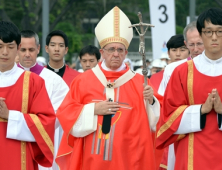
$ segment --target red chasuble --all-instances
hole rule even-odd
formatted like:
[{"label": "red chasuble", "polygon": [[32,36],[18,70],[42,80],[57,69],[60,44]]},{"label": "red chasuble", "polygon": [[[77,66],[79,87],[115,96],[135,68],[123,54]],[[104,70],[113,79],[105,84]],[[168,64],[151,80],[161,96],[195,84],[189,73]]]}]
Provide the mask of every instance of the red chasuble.
[{"label": "red chasuble", "polygon": [[167,146],[172,143],[175,143],[175,151],[176,157],[175,170],[222,170],[222,162],[220,156],[222,152],[221,142],[222,136],[222,132],[218,129],[217,113],[213,110],[206,115],[206,123],[204,128],[199,132],[190,133],[185,135],[174,135],[178,128],[184,111],[188,106],[198,104],[203,104],[206,100],[208,95],[212,90],[213,88],[217,88],[218,92],[222,99],[222,90],[221,86],[222,82],[222,76],[218,76],[214,77],[207,76],[199,72],[194,65],[192,60],[177,67],[173,73],[166,90],[164,98],[163,107],[163,114],[161,118],[161,126],[158,132],[157,137],[157,147],[162,148]]},{"label": "red chasuble", "polygon": [[[54,131],[55,115],[50,101],[46,91],[44,81],[37,75],[33,73],[28,72],[24,72],[19,78],[15,84],[11,86],[7,87],[0,88],[0,97],[6,98],[5,102],[9,110],[21,111],[23,114],[27,124],[36,141],[37,142],[24,142],[7,138],[6,139],[7,124],[7,120],[0,118],[0,127],[1,131],[0,136],[0,152],[1,150],[0,159],[0,170],[38,170],[38,164],[46,167],[50,167],[53,162],[53,151]],[[27,110],[27,112],[22,112],[22,110]]]},{"label": "red chasuble", "polygon": [[67,64],[65,70],[63,77],[62,76],[63,79],[70,88],[71,83],[76,76],[80,74],[79,72],[73,69],[71,69]]},{"label": "red chasuble", "polygon": [[[70,131],[80,115],[85,104],[91,103],[95,100],[106,100],[106,96],[104,91],[105,87],[100,82],[91,69],[75,78],[71,85],[70,90],[59,109],[58,108],[57,116],[63,128],[64,133],[57,156],[56,160],[61,170],[105,170],[103,169],[112,170],[116,169],[123,170],[151,170],[155,169],[153,146],[152,138],[146,111],[145,109],[143,97],[143,76],[136,74],[130,81],[115,89],[115,101],[124,104],[127,108],[122,108],[112,117],[111,128],[110,132],[106,135],[102,133],[101,128],[103,116],[98,116],[97,130],[89,135],[82,138],[76,138],[69,134]],[[111,72],[103,70],[100,65],[98,65],[108,80],[114,81],[129,70],[129,68],[123,71],[117,72]],[[131,107],[133,109],[126,109]]]}]

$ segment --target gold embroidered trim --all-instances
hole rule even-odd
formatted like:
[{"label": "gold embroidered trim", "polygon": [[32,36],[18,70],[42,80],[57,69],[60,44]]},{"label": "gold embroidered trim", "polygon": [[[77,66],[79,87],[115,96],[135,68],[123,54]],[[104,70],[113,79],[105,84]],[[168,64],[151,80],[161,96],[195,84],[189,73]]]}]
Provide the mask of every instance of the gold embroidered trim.
[{"label": "gold embroidered trim", "polygon": [[167,169],[167,166],[163,164],[160,164],[160,167],[166,169]]},{"label": "gold embroidered trim", "polygon": [[[30,73],[32,72],[26,71],[25,70],[23,83],[22,100],[22,110],[21,110],[23,114],[26,114],[28,111],[28,105],[29,91],[29,87]],[[26,170],[26,142],[22,141],[21,142],[21,170]]]},{"label": "gold embroidered trim", "polygon": [[157,138],[158,137],[167,130],[178,117],[182,112],[186,109],[187,105],[183,105],[181,106],[175,111],[174,112],[167,122],[163,125],[161,126],[157,134]]},{"label": "gold embroidered trim", "polygon": [[193,89],[193,62],[194,61],[191,60],[187,61],[188,65],[188,71],[187,84],[188,96],[190,105],[193,105],[194,104]]},{"label": "gold embroidered trim", "polygon": [[22,141],[21,142],[21,170],[26,170],[26,142]]},{"label": "gold embroidered trim", "polygon": [[[188,62],[187,60],[188,67],[188,71],[187,84],[188,96],[190,105],[194,105],[193,87],[193,62],[194,61],[190,60]],[[194,133],[190,133],[189,135],[188,144],[188,170],[193,170],[193,155],[194,149],[193,151],[194,137]]]},{"label": "gold embroidered trim", "polygon": [[176,141],[178,141],[184,138],[186,135],[182,134],[180,134],[177,139]]},{"label": "gold embroidered trim", "polygon": [[121,43],[125,45],[126,49],[128,49],[129,45],[128,41],[124,38],[120,37],[114,37],[116,36],[112,37],[109,37],[105,39],[103,39],[103,40],[99,42],[102,49],[105,45],[106,45],[113,42],[117,42]]},{"label": "gold embroidered trim", "polygon": [[190,133],[189,135],[188,148],[188,170],[193,170],[193,154],[194,150],[193,152],[194,137],[194,133]]},{"label": "gold embroidered trim", "polygon": [[35,124],[39,132],[46,143],[51,151],[54,156],[54,148],[53,143],[49,136],[45,130],[41,122],[38,117],[34,114],[30,114],[30,116]]},{"label": "gold embroidered trim", "polygon": [[120,35],[120,28],[119,30],[120,24],[120,14],[119,16],[120,12],[118,7],[114,7],[114,11],[113,9],[114,13],[114,22],[113,20],[114,24],[114,37],[119,37]]},{"label": "gold embroidered trim", "polygon": [[22,113],[27,113],[28,109],[28,103],[29,95],[28,97],[29,93],[29,81],[30,73],[32,72],[26,71],[24,76],[23,89],[23,94],[22,99],[23,97],[22,108]]}]

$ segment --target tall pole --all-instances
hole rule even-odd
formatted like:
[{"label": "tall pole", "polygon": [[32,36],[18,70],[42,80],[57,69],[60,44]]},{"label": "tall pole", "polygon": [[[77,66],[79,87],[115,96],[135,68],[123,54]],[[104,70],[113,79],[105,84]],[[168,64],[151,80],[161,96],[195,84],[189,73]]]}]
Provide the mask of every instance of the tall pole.
[{"label": "tall pole", "polygon": [[45,51],[46,39],[47,35],[49,32],[49,0],[42,0],[42,22],[43,20],[42,25],[42,45],[41,43],[42,51],[42,56],[45,57],[48,62],[48,55]]},{"label": "tall pole", "polygon": [[189,0],[189,10],[190,18],[190,22],[192,22],[192,21],[196,20],[195,17],[196,1],[197,0]]},{"label": "tall pole", "polygon": [[[139,35],[140,37],[139,52],[142,57],[143,64],[143,68],[142,72],[144,77],[144,85],[147,85],[147,72],[148,74],[146,62],[145,49],[145,34],[148,28],[149,27],[153,27],[155,26],[150,24],[144,23],[143,24],[142,16],[141,12],[138,12],[138,16],[140,21],[138,24],[134,24],[130,26],[129,27],[129,28],[134,27]],[[146,107],[148,115],[148,119],[151,120],[151,111],[149,106],[149,102],[147,99],[146,104],[147,107]],[[140,31],[136,28],[139,27],[140,27]],[[144,27],[145,25],[146,29],[144,31]]]}]

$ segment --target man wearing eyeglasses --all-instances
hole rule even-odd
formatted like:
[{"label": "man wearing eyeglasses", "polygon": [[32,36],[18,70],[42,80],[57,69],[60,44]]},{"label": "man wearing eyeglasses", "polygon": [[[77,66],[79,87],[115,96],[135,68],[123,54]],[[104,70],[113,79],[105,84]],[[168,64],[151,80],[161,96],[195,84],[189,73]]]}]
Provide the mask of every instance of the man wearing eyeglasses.
[{"label": "man wearing eyeglasses", "polygon": [[[157,122],[160,109],[159,101],[154,96],[152,87],[148,85],[143,87],[144,77],[133,72],[129,68],[124,62],[124,60],[128,52],[127,50],[133,35],[133,28],[128,28],[131,24],[128,18],[118,7],[115,7],[103,17],[95,29],[96,36],[99,41],[101,47],[100,52],[104,59],[102,63],[78,76],[73,82],[67,95],[57,114],[58,118],[64,129],[64,135],[56,160],[59,165],[61,170],[65,169],[100,170],[126,169],[129,170],[140,170],[155,169],[155,164],[153,152],[153,143],[150,128],[154,131]],[[145,105],[144,98],[151,104]]]},{"label": "man wearing eyeglasses", "polygon": [[196,27],[196,21],[194,21],[192,22],[186,26],[183,33],[184,37],[184,42],[188,49],[189,49],[190,53],[190,57],[193,58],[197,56],[203,52],[204,51],[204,47],[202,39]]},{"label": "man wearing eyeglasses", "polygon": [[[190,56],[185,59],[175,62],[170,63],[172,64],[167,65],[164,71],[163,78],[161,82],[159,87],[158,92],[160,95],[164,96],[165,91],[168,83],[175,68],[187,61],[190,60],[199,55],[204,51],[204,45],[201,37],[196,27],[196,21],[193,21],[184,28],[183,35],[184,39],[184,43],[190,52]],[[175,159],[174,152],[174,148],[173,144],[169,146],[169,148],[168,152],[164,152],[165,155],[163,157],[165,159],[161,161],[161,167],[163,165],[169,167],[166,169],[171,170],[175,169],[174,168],[174,163]],[[168,153],[168,156],[165,156],[167,155]]]},{"label": "man wearing eyeglasses", "polygon": [[[197,30],[196,25],[196,21],[193,21],[185,27],[183,33],[184,39],[184,43],[190,52],[190,56],[186,58],[176,62],[173,60],[171,64],[167,65],[164,71],[163,78],[160,84],[158,91],[159,94],[163,96],[167,86],[169,80],[175,68],[181,64],[187,61],[192,59],[198,55],[200,55],[204,50],[204,45],[202,39]],[[168,54],[170,52],[169,50]]]},{"label": "man wearing eyeglasses", "polygon": [[160,120],[161,126],[157,134],[157,148],[163,148],[174,142],[176,156],[175,169],[190,169],[197,170],[222,169],[222,163],[219,156],[222,151],[221,147],[222,131],[221,123],[222,105],[221,100],[222,90],[221,86],[222,82],[222,22],[222,10],[217,8],[212,8],[199,15],[197,22],[197,29],[202,39],[205,49],[203,53],[181,65],[175,69],[167,86],[164,98],[163,107],[163,113]]}]

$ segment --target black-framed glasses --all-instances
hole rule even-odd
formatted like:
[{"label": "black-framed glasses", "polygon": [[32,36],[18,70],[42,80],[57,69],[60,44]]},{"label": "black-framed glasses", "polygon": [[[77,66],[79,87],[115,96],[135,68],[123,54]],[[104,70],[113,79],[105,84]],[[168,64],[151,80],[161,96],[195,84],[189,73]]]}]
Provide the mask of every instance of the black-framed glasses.
[{"label": "black-framed glasses", "polygon": [[207,37],[211,37],[215,31],[215,34],[219,37],[221,37],[222,35],[222,30],[213,31],[209,30],[210,31],[202,31]]},{"label": "black-framed glasses", "polygon": [[102,48],[105,50],[109,53],[111,54],[115,52],[116,51],[120,54],[121,54],[126,50],[122,48],[117,48],[117,49],[113,47],[112,47],[108,49]]}]

